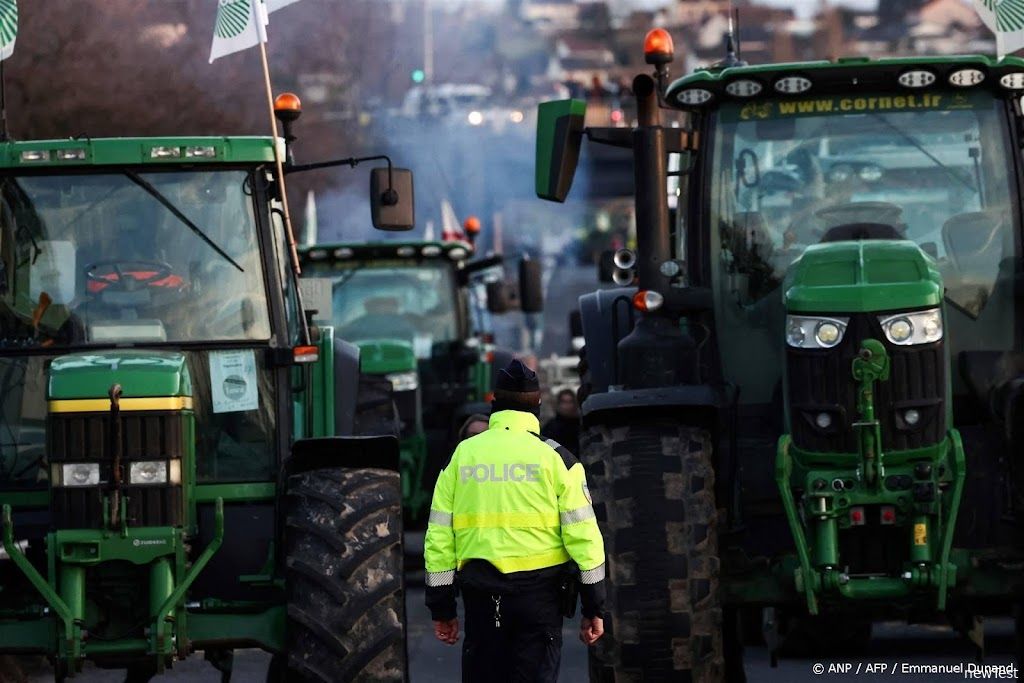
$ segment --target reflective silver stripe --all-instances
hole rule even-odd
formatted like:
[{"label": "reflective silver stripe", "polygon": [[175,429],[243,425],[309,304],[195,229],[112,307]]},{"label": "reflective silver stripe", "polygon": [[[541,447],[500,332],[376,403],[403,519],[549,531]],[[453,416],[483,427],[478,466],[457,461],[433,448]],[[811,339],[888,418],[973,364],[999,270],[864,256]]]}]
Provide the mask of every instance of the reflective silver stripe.
[{"label": "reflective silver stripe", "polygon": [[556,441],[549,438],[545,440],[545,444],[557,451],[557,450],[563,446]]},{"label": "reflective silver stripe", "polygon": [[597,583],[605,579],[605,564],[603,563],[595,568],[581,572],[580,579],[581,583],[588,585]]},{"label": "reflective silver stripe", "polygon": [[[440,572],[426,572],[425,583],[427,587],[439,587],[453,585],[456,571],[454,569]],[[603,564],[602,566],[602,573],[603,571]]]},{"label": "reflective silver stripe", "polygon": [[595,517],[595,513],[591,505],[587,505],[582,507],[560,513],[561,526],[566,526],[582,522]]},{"label": "reflective silver stripe", "polygon": [[431,509],[429,513],[428,523],[443,526],[452,527],[453,516],[452,513]]}]

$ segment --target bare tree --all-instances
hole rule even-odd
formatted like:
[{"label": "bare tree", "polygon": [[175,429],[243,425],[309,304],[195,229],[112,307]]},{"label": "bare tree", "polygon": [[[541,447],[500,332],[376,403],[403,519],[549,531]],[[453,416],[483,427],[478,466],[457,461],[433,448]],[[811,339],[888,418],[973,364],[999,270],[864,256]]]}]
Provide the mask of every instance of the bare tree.
[{"label": "bare tree", "polygon": [[[10,133],[19,138],[185,134],[258,134],[268,132],[267,109],[257,50],[246,50],[207,64],[216,4],[207,0],[38,0],[22,4],[18,43],[14,55],[5,64]],[[307,0],[276,13],[270,27],[270,57],[276,87],[295,90],[303,74],[332,72],[342,86],[332,91],[331,109],[343,109],[356,97],[350,53],[346,48],[350,1]],[[305,115],[314,123],[324,115],[314,110]]]}]

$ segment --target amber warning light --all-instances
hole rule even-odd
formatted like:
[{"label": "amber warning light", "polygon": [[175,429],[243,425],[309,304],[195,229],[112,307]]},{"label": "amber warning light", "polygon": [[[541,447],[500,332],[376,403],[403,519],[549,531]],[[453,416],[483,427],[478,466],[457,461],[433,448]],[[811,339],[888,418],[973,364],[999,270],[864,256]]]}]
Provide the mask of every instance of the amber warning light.
[{"label": "amber warning light", "polygon": [[277,96],[274,101],[274,112],[279,119],[289,121],[297,119],[301,113],[301,102],[298,96],[293,93],[285,92]]},{"label": "amber warning light", "polygon": [[661,28],[655,28],[648,32],[644,41],[644,48],[645,60],[648,64],[661,65],[666,64],[672,61],[674,52],[674,48],[673,41],[669,32]]}]

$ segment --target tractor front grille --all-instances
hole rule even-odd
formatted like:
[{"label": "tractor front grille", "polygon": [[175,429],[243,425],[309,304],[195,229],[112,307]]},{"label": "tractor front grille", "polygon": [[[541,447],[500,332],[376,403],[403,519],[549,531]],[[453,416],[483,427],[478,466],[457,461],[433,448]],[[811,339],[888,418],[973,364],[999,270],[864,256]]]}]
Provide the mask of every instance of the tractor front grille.
[{"label": "tractor front grille", "polygon": [[[51,467],[80,462],[98,463],[100,467],[100,484],[94,487],[53,486],[51,490],[51,519],[55,529],[100,528],[103,520],[103,497],[110,497],[113,478],[113,453],[111,439],[111,417],[108,412],[96,413],[51,413],[48,418],[47,447]],[[186,436],[191,415],[176,411],[131,412],[125,411],[120,414],[122,443],[122,496],[127,502],[127,520],[129,526],[178,526],[184,523],[183,494],[181,484],[132,485],[129,481],[130,462],[134,461],[183,459],[187,447]]]},{"label": "tractor front grille", "polygon": [[[853,453],[857,451],[856,431],[852,425],[860,419],[857,410],[858,383],[853,379],[851,369],[862,340],[872,338],[884,343],[891,360],[890,380],[876,382],[874,399],[876,417],[881,424],[883,450],[902,451],[937,444],[944,438],[946,431],[945,404],[946,366],[943,342],[911,346],[896,346],[887,341],[875,314],[852,315],[842,342],[835,348],[824,350],[799,349],[787,346],[787,374],[793,444],[806,451]],[[911,407],[920,415],[917,425],[907,425],[901,417]],[[830,414],[832,424],[825,428],[818,425],[815,418],[822,413]]]}]

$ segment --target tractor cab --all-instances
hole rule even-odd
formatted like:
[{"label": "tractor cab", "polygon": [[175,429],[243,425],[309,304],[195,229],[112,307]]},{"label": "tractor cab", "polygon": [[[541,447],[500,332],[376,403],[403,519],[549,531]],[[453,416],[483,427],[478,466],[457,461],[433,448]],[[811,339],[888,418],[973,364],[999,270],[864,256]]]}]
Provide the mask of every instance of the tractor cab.
[{"label": "tractor cab", "polygon": [[363,397],[356,414],[357,428],[388,431],[391,425],[369,417],[378,414],[380,380],[390,385],[399,420],[407,517],[410,523],[423,523],[434,479],[451,451],[459,425],[473,413],[488,413],[493,370],[511,358],[511,353],[495,346],[490,328],[490,315],[507,312],[512,300],[519,309],[535,313],[542,302],[539,261],[521,262],[519,288],[504,281],[501,256],[474,257],[473,241],[458,239],[438,241],[319,244],[299,250],[305,279],[326,281],[330,292],[329,310],[319,311],[314,318],[333,325],[337,334],[359,347]]}]

